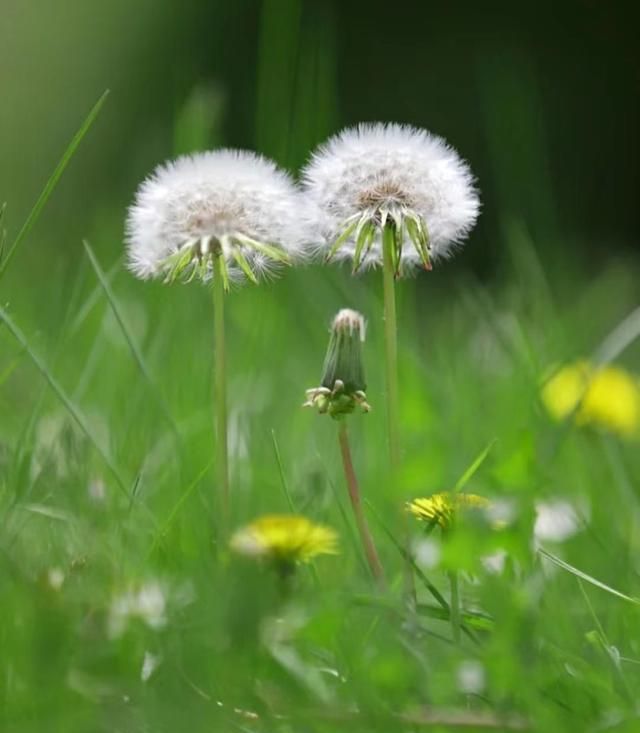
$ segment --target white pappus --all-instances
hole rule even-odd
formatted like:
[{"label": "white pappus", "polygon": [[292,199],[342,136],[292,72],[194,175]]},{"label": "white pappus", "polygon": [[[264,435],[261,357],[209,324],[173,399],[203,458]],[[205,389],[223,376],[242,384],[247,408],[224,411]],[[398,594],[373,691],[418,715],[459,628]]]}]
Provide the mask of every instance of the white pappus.
[{"label": "white pappus", "polygon": [[200,279],[207,280],[213,276],[213,256],[220,255],[221,274],[227,288],[230,280],[248,279],[254,282],[279,264],[290,264],[304,255],[306,235],[303,198],[288,174],[280,170],[272,161],[248,151],[224,149],[184,156],[161,165],[140,185],[127,217],[126,232],[129,269],[140,278],[164,277],[165,281]]},{"label": "white pappus", "polygon": [[480,201],[469,166],[445,140],[424,130],[405,125],[376,123],[360,125],[343,131],[330,139],[316,151],[303,171],[303,184],[322,239],[321,249],[328,258],[353,260],[354,272],[362,267],[381,265],[383,261],[382,232],[387,224],[393,231],[393,264],[397,276],[408,266],[421,266],[431,270],[431,261],[449,256],[472,229],[479,213]]}]

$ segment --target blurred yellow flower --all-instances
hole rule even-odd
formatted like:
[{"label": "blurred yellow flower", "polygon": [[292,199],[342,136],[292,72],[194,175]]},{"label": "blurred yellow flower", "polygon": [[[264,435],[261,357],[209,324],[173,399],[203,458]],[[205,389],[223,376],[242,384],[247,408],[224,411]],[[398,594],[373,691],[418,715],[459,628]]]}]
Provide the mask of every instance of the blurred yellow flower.
[{"label": "blurred yellow flower", "polygon": [[596,367],[585,361],[580,361],[562,368],[553,375],[542,388],[542,400],[550,415],[556,419],[561,420],[573,414],[577,424],[599,426],[623,436],[631,436],[640,432],[640,383],[636,377],[623,369],[613,366]]},{"label": "blurred yellow flower", "polygon": [[489,500],[479,495],[462,493],[442,492],[423,498],[415,499],[407,503],[407,510],[419,520],[437,524],[444,530],[451,528],[459,512],[469,509],[487,509],[490,504]]},{"label": "blurred yellow flower", "polygon": [[231,539],[231,548],[238,553],[258,557],[265,557],[283,563],[307,562],[317,555],[324,554],[337,554],[337,535],[331,528],[321,525],[315,524],[305,517],[293,515],[267,515],[257,519],[250,524],[236,531]]}]

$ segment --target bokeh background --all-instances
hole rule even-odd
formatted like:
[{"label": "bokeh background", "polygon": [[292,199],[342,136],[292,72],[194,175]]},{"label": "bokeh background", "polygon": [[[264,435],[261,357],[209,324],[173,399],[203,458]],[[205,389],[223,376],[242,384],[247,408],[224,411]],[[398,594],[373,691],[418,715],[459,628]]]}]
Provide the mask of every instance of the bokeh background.
[{"label": "bokeh background", "polygon": [[[580,521],[554,549],[565,561],[631,596],[640,595],[638,441],[553,423],[539,402],[539,386],[554,366],[593,354],[640,300],[638,231],[640,74],[636,3],[619,1],[500,2],[379,0],[116,0],[105,2],[0,0],[0,201],[8,202],[3,227],[11,244],[70,139],[102,92],[110,89],[106,103],[0,282],[0,303],[26,338],[26,346],[0,325],[0,728],[11,733],[173,730],[187,720],[193,731],[257,731],[410,730],[397,714],[429,707],[509,714],[539,730],[637,730],[640,651],[636,606],[561,571],[544,572],[531,547],[538,501],[569,501]],[[229,558],[216,543],[210,390],[212,357],[210,296],[206,289],[137,282],[122,266],[124,217],[137,185],[159,163],[178,154],[224,145],[257,149],[296,174],[313,147],[344,126],[365,120],[413,123],[444,136],[469,162],[478,180],[484,210],[471,238],[454,260],[399,284],[403,455],[401,478],[389,482],[384,427],[380,281],[375,271],[352,280],[346,268],[316,266],[284,273],[280,280],[231,293],[228,309],[234,522],[243,523],[262,512],[294,508],[340,529],[343,554],[301,577],[298,599],[278,631],[264,629],[274,610],[272,577]],[[404,615],[402,558],[384,530],[403,538],[402,501],[451,487],[489,444],[492,450],[473,478],[473,491],[516,505],[518,520],[500,540],[512,559],[503,575],[482,576],[476,559],[497,549],[495,538],[473,533],[449,552],[478,579],[465,585],[466,604],[491,616],[493,629],[481,645],[451,646],[443,619]],[[353,422],[354,454],[393,591],[384,602],[374,596],[352,537],[332,422],[299,409],[306,388],[317,385],[331,316],[343,305],[361,309],[370,322],[366,350],[371,415]],[[117,600],[142,589],[156,616],[127,619],[123,631],[113,628]],[[640,348],[634,340],[616,360],[632,373],[640,373]],[[446,594],[444,575],[423,546],[423,569]],[[87,239],[112,290],[105,292],[81,242]],[[476,670],[471,692],[460,683],[462,669]],[[90,432],[85,435],[59,391],[66,395]],[[434,601],[418,582],[421,604]]]}]

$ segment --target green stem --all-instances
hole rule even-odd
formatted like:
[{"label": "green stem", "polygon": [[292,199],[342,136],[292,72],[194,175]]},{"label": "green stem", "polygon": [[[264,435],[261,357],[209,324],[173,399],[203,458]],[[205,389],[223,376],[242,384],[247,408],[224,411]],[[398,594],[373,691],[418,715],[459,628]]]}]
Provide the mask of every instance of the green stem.
[{"label": "green stem", "polygon": [[458,571],[448,571],[451,592],[450,603],[450,617],[452,629],[453,639],[456,644],[460,643],[461,629],[461,617],[460,606],[459,583]]},{"label": "green stem", "polygon": [[396,306],[395,295],[395,265],[394,261],[395,239],[395,230],[392,224],[387,223],[382,232],[383,260],[383,285],[384,307],[385,345],[385,358],[387,389],[387,407],[388,439],[392,472],[397,473],[400,463],[399,420],[398,376],[397,338]]},{"label": "green stem", "polygon": [[363,548],[368,563],[372,574],[376,581],[382,586],[384,585],[384,571],[380,560],[363,511],[361,496],[357,478],[353,465],[346,423],[344,419],[340,421],[339,439],[344,471],[351,503]]},{"label": "green stem", "polygon": [[216,464],[217,486],[221,502],[221,512],[223,527],[226,531],[229,514],[229,486],[227,436],[226,374],[225,328],[224,311],[224,284],[220,259],[224,255],[218,254],[213,257],[213,293],[214,315],[214,404],[216,439]]}]

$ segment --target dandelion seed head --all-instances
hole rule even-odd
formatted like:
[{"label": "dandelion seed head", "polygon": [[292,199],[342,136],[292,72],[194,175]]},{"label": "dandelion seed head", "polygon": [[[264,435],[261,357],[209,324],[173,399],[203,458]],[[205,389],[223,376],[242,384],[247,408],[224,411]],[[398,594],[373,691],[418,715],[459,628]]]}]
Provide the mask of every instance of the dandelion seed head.
[{"label": "dandelion seed head", "polygon": [[[356,217],[365,215],[379,221],[381,214],[391,216],[398,223],[409,214],[422,222],[428,234],[429,252],[433,259],[445,258],[463,241],[475,224],[480,206],[473,176],[467,164],[445,140],[426,131],[405,124],[365,124],[345,130],[332,138],[315,153],[303,172],[304,186],[313,205],[313,211],[325,241],[321,249],[328,247],[344,233],[346,225]],[[381,235],[378,231],[361,266],[381,265],[382,261]],[[353,231],[335,254],[336,258],[353,259],[356,252],[357,231]],[[404,264],[420,265],[423,261],[417,249],[407,242],[401,251]]]},{"label": "dandelion seed head", "polygon": [[[220,248],[225,259],[231,280],[242,280],[246,275],[234,256],[234,248],[240,251],[257,277],[273,271],[276,262],[266,254],[240,241],[239,236],[279,249],[292,260],[302,257],[307,239],[308,218],[304,214],[306,204],[290,177],[269,160],[250,152],[227,149],[184,156],[161,165],[142,183],[128,212],[126,231],[129,269],[137,276],[144,279],[166,274],[167,259],[178,254],[186,246],[193,247],[194,258],[204,258],[214,245]],[[211,275],[211,267],[201,267],[197,276],[207,280]]]}]

